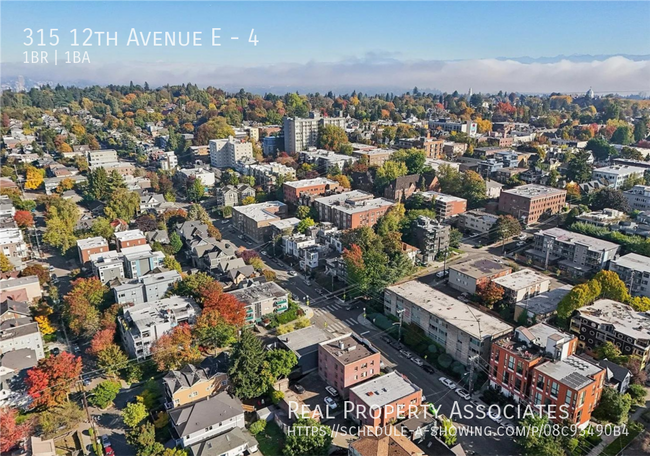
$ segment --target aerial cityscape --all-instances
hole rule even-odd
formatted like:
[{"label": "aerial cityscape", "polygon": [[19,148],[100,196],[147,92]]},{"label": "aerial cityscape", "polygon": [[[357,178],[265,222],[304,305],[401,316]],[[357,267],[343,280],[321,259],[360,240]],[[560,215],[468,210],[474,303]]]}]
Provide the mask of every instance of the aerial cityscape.
[{"label": "aerial cityscape", "polygon": [[623,17],[650,23],[650,2],[594,2],[151,2],[3,2],[0,117],[0,454],[43,456],[483,456],[614,456],[650,454],[650,36],[647,27],[628,27]]}]

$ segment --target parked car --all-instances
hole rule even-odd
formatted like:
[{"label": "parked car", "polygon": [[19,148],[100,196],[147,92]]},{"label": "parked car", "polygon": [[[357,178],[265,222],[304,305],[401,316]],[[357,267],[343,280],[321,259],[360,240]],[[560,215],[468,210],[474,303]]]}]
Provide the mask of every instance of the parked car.
[{"label": "parked car", "polygon": [[336,397],[339,395],[338,391],[333,387],[328,385],[328,386],[325,387],[326,391],[332,395],[330,396]]},{"label": "parked car", "polygon": [[502,418],[498,412],[491,409],[488,409],[487,415],[489,419],[493,421],[498,424],[501,424],[503,420],[502,419]]},{"label": "parked car", "polygon": [[390,345],[394,341],[388,336],[383,336],[382,335],[381,340]]},{"label": "parked car", "polygon": [[104,435],[101,436],[101,441],[104,448],[110,447],[111,445],[111,443],[108,436],[104,434]]},{"label": "parked car", "polygon": [[471,396],[468,391],[465,390],[461,388],[457,388],[455,391],[456,394],[462,398],[469,401],[471,398]]},{"label": "parked car", "polygon": [[115,456],[114,449],[113,451],[112,447],[107,447],[106,449],[105,447],[104,454],[106,456]]},{"label": "parked car", "polygon": [[436,277],[439,278],[443,278],[445,275],[444,271],[438,271],[440,272],[436,273]]},{"label": "parked car", "polygon": [[518,247],[521,247],[527,244],[523,241],[520,241],[516,243],[517,248]]},{"label": "parked car", "polygon": [[297,275],[296,271],[292,270],[290,270],[289,269],[288,274],[293,277],[297,276]]},{"label": "parked car", "polygon": [[294,384],[294,387],[295,391],[299,393],[299,394],[303,394],[305,391],[304,387],[302,385],[298,384]]},{"label": "parked car", "polygon": [[54,267],[53,265],[49,265],[49,271],[52,272],[53,272],[55,268]]},{"label": "parked car", "polygon": [[434,374],[435,373],[435,369],[429,365],[424,364],[422,367],[424,371],[430,374]]},{"label": "parked car", "polygon": [[439,380],[442,384],[446,386],[450,389],[455,389],[457,386],[454,382],[444,377],[440,377]]},{"label": "parked car", "polygon": [[73,351],[75,354],[79,354],[81,353],[81,349],[80,349],[79,345],[75,344],[73,344]]},{"label": "parked car", "polygon": [[412,362],[421,367],[425,364],[424,363],[422,359],[415,357],[411,357],[413,358],[410,358]]},{"label": "parked car", "polygon": [[404,349],[403,349],[399,351],[402,355],[408,359],[410,359],[413,355],[408,351]]},{"label": "parked car", "polygon": [[59,283],[59,280],[57,276],[52,274],[51,279],[52,284],[56,284],[55,285]]},{"label": "parked car", "polygon": [[336,403],[331,397],[328,396],[324,398],[324,402],[325,402],[327,406],[334,410],[335,409],[337,408],[337,404]]},{"label": "parked car", "polygon": [[50,351],[51,354],[55,356],[58,356],[60,353],[60,349],[57,347],[53,347]]}]

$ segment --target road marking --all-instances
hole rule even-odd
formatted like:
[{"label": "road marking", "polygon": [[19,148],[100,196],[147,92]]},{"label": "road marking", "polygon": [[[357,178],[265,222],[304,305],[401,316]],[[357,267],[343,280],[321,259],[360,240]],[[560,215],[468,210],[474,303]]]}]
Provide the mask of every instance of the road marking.
[{"label": "road marking", "polygon": [[353,318],[347,318],[349,319],[345,320],[348,325],[352,326],[357,324],[357,321]]},{"label": "road marking", "polygon": [[362,336],[369,333],[371,331],[365,331],[365,332],[358,334],[361,336]]}]

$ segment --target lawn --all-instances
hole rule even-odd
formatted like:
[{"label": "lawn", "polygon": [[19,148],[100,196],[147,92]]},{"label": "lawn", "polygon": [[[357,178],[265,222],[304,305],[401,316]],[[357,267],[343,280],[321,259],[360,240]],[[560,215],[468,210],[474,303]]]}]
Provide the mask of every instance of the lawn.
[{"label": "lawn", "polygon": [[628,435],[621,435],[605,448],[601,455],[611,456],[615,456],[623,450],[633,440],[641,433],[643,429],[639,429],[632,427],[628,428]]},{"label": "lawn", "polygon": [[257,435],[255,437],[259,443],[259,451],[265,456],[280,456],[282,453],[282,449],[284,442],[285,435],[279,427],[274,421],[269,421],[264,431]]}]

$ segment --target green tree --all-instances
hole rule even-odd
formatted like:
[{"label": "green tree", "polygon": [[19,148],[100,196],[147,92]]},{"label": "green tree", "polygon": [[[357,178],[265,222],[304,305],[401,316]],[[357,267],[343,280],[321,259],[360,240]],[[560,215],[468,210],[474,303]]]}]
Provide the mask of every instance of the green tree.
[{"label": "green tree", "polygon": [[102,382],[93,389],[92,394],[87,401],[94,406],[103,409],[110,405],[116,397],[120,390],[121,384],[117,381],[107,380]]},{"label": "green tree", "polygon": [[571,157],[567,165],[567,169],[566,173],[567,177],[570,181],[574,181],[578,183],[583,183],[591,180],[592,172],[592,167],[588,161],[590,157],[589,153],[585,150],[578,151],[578,153]]},{"label": "green tree", "polygon": [[175,270],[179,272],[179,273],[182,272],[182,268],[180,264],[173,256],[169,255],[165,255],[163,262],[164,267],[170,270]]},{"label": "green tree", "polygon": [[547,416],[526,415],[520,423],[521,428],[527,428],[528,432],[521,432],[521,437],[517,438],[517,444],[521,447],[523,456],[537,456],[541,455],[550,456],[566,456],[561,442],[551,433],[537,432],[536,429],[547,429],[551,424]]},{"label": "green tree", "polygon": [[491,231],[490,236],[492,239],[492,241],[497,241],[507,239],[517,235],[521,233],[522,227],[519,221],[509,214],[504,216],[499,216],[493,230]]},{"label": "green tree", "polygon": [[627,392],[630,396],[633,404],[641,406],[645,405],[646,402],[647,390],[643,385],[637,384],[631,384]]},{"label": "green tree", "polygon": [[293,369],[298,363],[297,357],[293,352],[288,350],[276,349],[277,350],[272,350],[267,353],[267,359],[271,373],[275,379],[286,377],[291,373]]},{"label": "green tree", "polygon": [[181,239],[177,232],[174,232],[170,235],[169,240],[170,240],[171,252],[174,254],[178,253],[182,248],[183,244]]},{"label": "green tree", "polygon": [[616,151],[614,147],[610,146],[608,142],[602,137],[594,138],[589,140],[585,148],[585,149],[593,152],[594,158],[598,161],[606,161],[610,155],[615,155]]},{"label": "green tree", "polygon": [[229,125],[224,117],[216,117],[201,125],[200,125],[194,138],[195,145],[207,145],[211,139],[223,139],[235,135],[233,128]]},{"label": "green tree", "polygon": [[633,134],[629,126],[625,125],[626,126],[620,126],[616,129],[612,135],[611,139],[611,143],[615,144],[630,145],[633,141]]},{"label": "green tree", "polygon": [[421,174],[424,170],[426,159],[426,154],[424,150],[411,148],[412,149],[402,149],[394,153],[391,159],[397,161],[404,162],[408,170],[408,174]]},{"label": "green tree", "polygon": [[125,367],[128,361],[128,357],[118,345],[114,344],[110,344],[105,348],[97,353],[97,360],[98,366],[110,374],[114,374]]},{"label": "green tree", "polygon": [[164,446],[160,443],[156,441],[155,428],[153,424],[149,422],[139,425],[139,429],[133,429],[127,433],[127,443],[136,448],[136,456],[160,456],[165,450]]},{"label": "green tree", "polygon": [[339,152],[344,144],[347,144],[349,141],[344,129],[341,128],[334,125],[325,125],[319,128],[318,143],[320,148],[332,151]]},{"label": "green tree", "polygon": [[264,431],[266,427],[267,422],[263,419],[254,422],[250,425],[249,430],[251,434],[256,435]]},{"label": "green tree", "polygon": [[648,135],[648,116],[644,116],[635,123],[633,137],[634,135],[634,141],[637,142],[646,139]]},{"label": "green tree", "polygon": [[109,196],[108,187],[108,176],[106,170],[102,167],[88,172],[86,191],[84,196],[89,200],[104,200]]},{"label": "green tree", "polygon": [[114,229],[110,222],[107,218],[102,217],[98,217],[93,223],[90,231],[93,236],[98,236],[102,237],[107,240],[111,239],[114,234]]},{"label": "green tree", "polygon": [[605,386],[603,389],[599,405],[594,409],[593,416],[599,419],[606,420],[615,424],[620,424],[627,418],[632,402],[632,397],[628,394],[620,394],[613,388]]},{"label": "green tree", "polygon": [[607,341],[595,349],[597,359],[607,359],[614,362],[621,356],[621,352],[619,348],[611,342]]},{"label": "green tree", "polygon": [[602,270],[597,273],[593,280],[599,281],[601,288],[601,292],[599,298],[614,300],[620,302],[626,302],[631,298],[625,284],[615,272]]},{"label": "green tree", "polygon": [[292,432],[287,436],[283,452],[284,456],[327,456],[332,441],[331,428],[320,423],[312,419],[306,419],[302,418],[295,421],[291,429]]},{"label": "green tree", "polygon": [[456,429],[452,421],[448,418],[444,418],[442,422],[443,432],[443,439],[445,444],[450,448],[456,444],[457,438]]},{"label": "green tree", "polygon": [[404,176],[408,174],[406,163],[389,160],[377,169],[376,173],[375,186],[381,190],[392,181],[398,177]]},{"label": "green tree", "polygon": [[122,418],[125,425],[129,428],[134,428],[139,425],[142,421],[146,419],[148,415],[147,409],[144,403],[137,401],[128,403],[122,412]]},{"label": "green tree", "polygon": [[124,188],[117,188],[110,196],[110,197],[104,211],[108,218],[114,219],[118,218],[127,221],[131,221],[135,216],[139,210],[140,204],[140,197],[137,192],[132,192]]},{"label": "green tree", "polygon": [[584,306],[589,305],[597,299],[601,292],[600,283],[596,281],[592,280],[586,283],[577,285],[566,295],[562,299],[558,304],[557,313],[558,324],[562,326],[567,326],[574,311]]},{"label": "green tree", "polygon": [[299,233],[306,233],[309,228],[315,225],[315,221],[311,218],[307,217],[307,218],[301,220],[298,224],[296,228]]},{"label": "green tree", "polygon": [[462,240],[462,234],[459,230],[455,228],[451,228],[450,232],[450,236],[449,245],[452,248],[459,248]]},{"label": "green tree", "polygon": [[116,170],[112,170],[108,178],[108,183],[106,191],[111,194],[116,190],[121,188],[126,189],[127,187],[124,180],[123,176]]},{"label": "green tree", "polygon": [[608,187],[604,187],[597,190],[589,195],[589,207],[595,211],[602,210],[606,208],[609,208],[628,213],[632,211],[631,210],[629,203],[622,191]]},{"label": "green tree", "polygon": [[196,203],[200,201],[203,197],[205,193],[204,187],[202,183],[199,179],[193,178],[189,178],[187,184],[187,196],[190,201]]},{"label": "green tree", "polygon": [[311,207],[302,205],[297,207],[296,212],[296,217],[302,220],[303,219],[304,219],[310,216]]},{"label": "green tree", "polygon": [[231,357],[231,365],[229,371],[231,378],[231,382],[235,393],[239,398],[248,399],[257,397],[268,391],[273,380],[273,376],[266,360],[265,351],[261,341],[249,329],[243,329],[241,335],[239,342],[234,346]]}]

